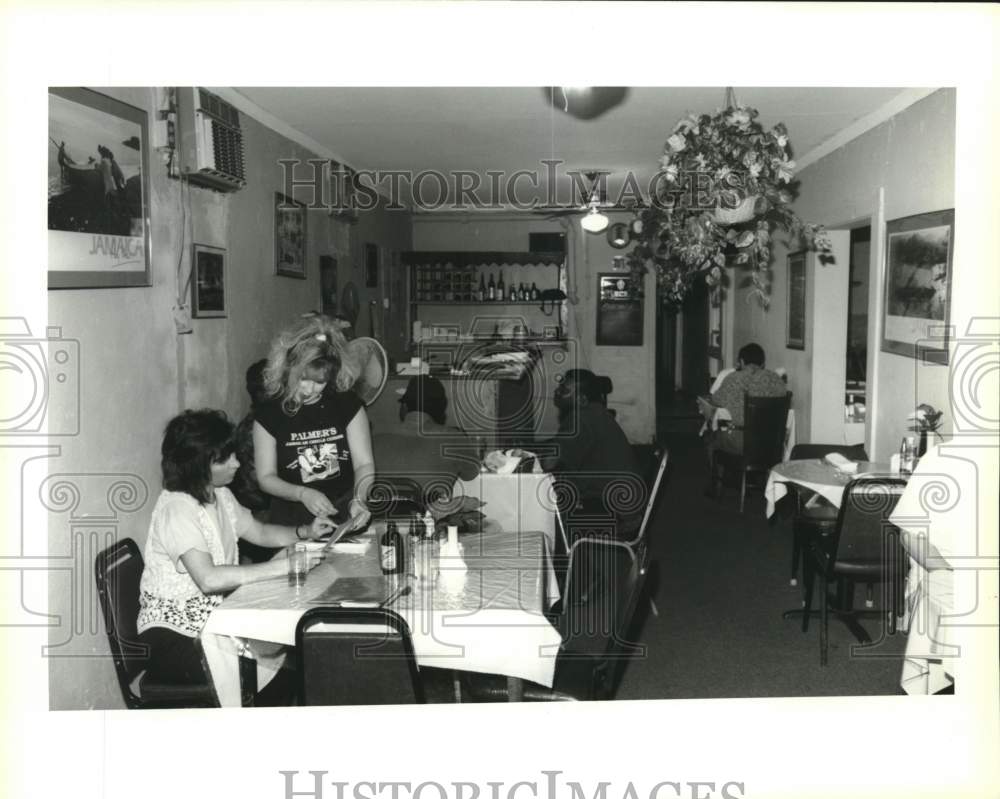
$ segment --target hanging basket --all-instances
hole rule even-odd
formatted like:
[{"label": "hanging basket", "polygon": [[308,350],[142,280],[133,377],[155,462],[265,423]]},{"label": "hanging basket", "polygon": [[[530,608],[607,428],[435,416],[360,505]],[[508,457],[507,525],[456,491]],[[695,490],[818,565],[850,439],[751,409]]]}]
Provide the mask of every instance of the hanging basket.
[{"label": "hanging basket", "polygon": [[755,209],[758,198],[758,194],[744,198],[738,205],[732,208],[717,206],[713,214],[713,218],[716,223],[720,225],[732,225],[747,222],[755,216]]}]

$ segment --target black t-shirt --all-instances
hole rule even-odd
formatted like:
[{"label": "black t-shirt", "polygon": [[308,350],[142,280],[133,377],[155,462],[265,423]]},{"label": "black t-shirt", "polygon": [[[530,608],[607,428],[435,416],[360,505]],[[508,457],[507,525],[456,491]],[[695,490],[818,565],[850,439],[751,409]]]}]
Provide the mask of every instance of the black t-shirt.
[{"label": "black t-shirt", "polygon": [[354,485],[354,470],[346,434],[348,425],[363,405],[353,392],[326,392],[319,401],[311,405],[302,405],[295,415],[289,415],[282,409],[280,400],[263,404],[256,412],[256,420],[275,439],[277,476],[288,483],[319,490],[336,505],[352,494]]}]

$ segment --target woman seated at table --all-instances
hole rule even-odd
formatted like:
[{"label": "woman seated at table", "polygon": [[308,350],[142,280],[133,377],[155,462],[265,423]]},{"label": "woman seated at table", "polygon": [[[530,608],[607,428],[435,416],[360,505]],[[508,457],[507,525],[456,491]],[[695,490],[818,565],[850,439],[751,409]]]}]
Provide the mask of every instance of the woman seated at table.
[{"label": "woman seated at table", "polygon": [[345,351],[346,342],[334,320],[319,314],[300,320],[275,338],[264,372],[264,389],[269,400],[256,409],[253,434],[257,478],[261,489],[272,496],[270,520],[290,524],[304,523],[316,516],[329,517],[346,511],[354,529],[361,529],[370,519],[366,501],[374,473],[369,424],[362,403],[351,390],[359,370]]},{"label": "woman seated at table", "polygon": [[231,482],[239,465],[234,453],[234,426],[220,410],[189,410],[172,419],[167,426],[161,448],[163,489],[154,508],[145,547],[145,566],[140,583],[140,607],[137,623],[140,641],[150,648],[149,676],[168,682],[203,682],[206,678],[196,640],[212,610],[221,603],[225,594],[246,583],[287,575],[287,565],[283,557],[255,565],[238,565],[237,538],[242,538],[262,546],[281,547],[302,539],[318,537],[332,529],[329,520],[314,517],[308,525],[288,526],[260,523],[234,497],[226,485]]}]

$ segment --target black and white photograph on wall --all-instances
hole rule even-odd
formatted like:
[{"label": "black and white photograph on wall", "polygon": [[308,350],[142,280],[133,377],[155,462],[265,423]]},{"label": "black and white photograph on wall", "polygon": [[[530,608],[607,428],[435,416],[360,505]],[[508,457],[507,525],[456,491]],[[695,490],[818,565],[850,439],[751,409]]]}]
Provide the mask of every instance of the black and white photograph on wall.
[{"label": "black and white photograph on wall", "polygon": [[193,273],[191,278],[192,288],[192,315],[196,318],[221,318],[227,315],[226,301],[225,260],[226,254],[224,249],[195,243],[193,247],[192,269]]},{"label": "black and white photograph on wall", "polygon": [[373,243],[366,243],[364,250],[364,276],[366,288],[378,288],[379,254],[378,246]]},{"label": "black and white photograph on wall", "polygon": [[306,255],[306,205],[280,193],[274,193],[274,247],[275,269],[277,275],[302,279],[306,277],[305,259]]},{"label": "black and white photograph on wall", "polygon": [[48,254],[49,288],[84,288],[150,285],[149,261],[148,179],[146,166],[147,112],[86,88],[50,88],[48,98]]}]

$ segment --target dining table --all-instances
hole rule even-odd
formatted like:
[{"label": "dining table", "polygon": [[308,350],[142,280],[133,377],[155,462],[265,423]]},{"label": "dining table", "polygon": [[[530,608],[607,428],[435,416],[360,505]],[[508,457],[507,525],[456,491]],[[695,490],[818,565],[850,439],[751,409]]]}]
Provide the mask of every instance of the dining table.
[{"label": "dining table", "polygon": [[[543,613],[560,598],[545,532],[537,530],[505,529],[494,523],[485,523],[480,531],[459,536],[463,551],[460,557],[434,555],[435,581],[417,580],[409,567],[397,578],[406,588],[384,605],[399,614],[408,625],[418,666],[506,675],[512,701],[520,699],[523,679],[551,688],[561,637]],[[212,611],[200,636],[204,655],[221,707],[239,707],[241,702],[238,656],[258,657],[258,683],[262,688],[281,666],[281,655],[275,654],[276,645],[294,647],[296,623],[307,610],[324,602],[320,597],[339,577],[380,575],[378,540],[384,530],[384,520],[346,541],[316,549],[315,558],[320,561],[298,586],[283,577],[242,585]],[[421,544],[437,552],[436,543]]]},{"label": "dining table", "polygon": [[856,471],[852,472],[843,471],[823,459],[813,459],[791,460],[777,464],[770,470],[765,488],[766,509],[765,513],[768,518],[773,516],[777,502],[787,495],[790,485],[804,488],[838,508],[842,504],[844,489],[852,479],[867,476],[884,476],[901,477],[898,472],[892,472],[889,462],[874,462],[866,461],[856,462]]}]

